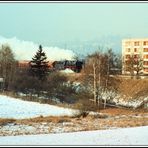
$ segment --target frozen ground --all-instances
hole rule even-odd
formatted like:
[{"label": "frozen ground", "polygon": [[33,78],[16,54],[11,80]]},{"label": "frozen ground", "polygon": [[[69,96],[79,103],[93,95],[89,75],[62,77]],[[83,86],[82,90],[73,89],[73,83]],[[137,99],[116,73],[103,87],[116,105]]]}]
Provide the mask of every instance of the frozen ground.
[{"label": "frozen ground", "polygon": [[30,102],[21,100],[0,95],[0,118],[12,118],[19,119],[30,118],[40,116],[62,116],[66,115],[69,116],[73,115],[73,113],[74,111],[70,109],[67,109],[51,105],[37,103],[35,102]]},{"label": "frozen ground", "polygon": [[148,126],[142,126],[144,127],[128,128],[121,129],[107,130],[92,131],[82,132],[69,133],[55,134],[38,135],[18,136],[14,136],[0,137],[0,145],[148,145]]}]

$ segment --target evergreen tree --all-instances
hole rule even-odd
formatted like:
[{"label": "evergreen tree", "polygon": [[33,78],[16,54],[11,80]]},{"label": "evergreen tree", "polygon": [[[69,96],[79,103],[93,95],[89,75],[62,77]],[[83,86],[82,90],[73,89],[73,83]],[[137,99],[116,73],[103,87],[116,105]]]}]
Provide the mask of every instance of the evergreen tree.
[{"label": "evergreen tree", "polygon": [[43,52],[42,47],[40,44],[39,49],[35,55],[32,59],[31,63],[30,61],[31,74],[36,77],[40,80],[45,80],[48,74],[48,63],[47,58],[45,52]]}]

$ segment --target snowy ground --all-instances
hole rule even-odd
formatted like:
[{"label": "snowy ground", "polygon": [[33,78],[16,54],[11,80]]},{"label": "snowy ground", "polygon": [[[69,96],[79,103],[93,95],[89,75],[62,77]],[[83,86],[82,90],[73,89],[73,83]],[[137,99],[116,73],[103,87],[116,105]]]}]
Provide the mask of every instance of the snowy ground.
[{"label": "snowy ground", "polygon": [[62,73],[66,73],[64,74],[68,73],[66,74],[73,73],[74,73],[74,71],[68,68],[64,70],[59,71]]},{"label": "snowy ground", "polygon": [[14,136],[0,137],[0,145],[148,145],[148,126],[142,126],[144,127],[128,128],[121,129],[107,130],[92,131],[82,132],[69,133],[55,134],[38,135],[20,136]]},{"label": "snowy ground", "polygon": [[74,112],[74,111],[70,109],[67,109],[51,105],[37,103],[35,102],[30,102],[21,100],[0,95],[0,118],[12,118],[19,119],[30,118],[40,116],[65,116],[63,115],[72,116]]},{"label": "snowy ground", "polygon": [[[50,122],[34,123],[28,122],[28,124],[11,123],[4,125],[0,125],[0,145],[148,145],[148,134],[147,114],[137,115],[132,114],[131,116],[126,115],[120,116],[109,116],[105,119],[88,117],[89,118],[79,119],[75,118],[67,121],[62,121],[55,123]],[[61,116],[66,115],[71,116],[76,111],[72,110],[63,108],[51,105],[41,104],[33,102],[23,101],[21,100],[0,95],[0,118],[12,118],[19,119],[30,118],[40,116]],[[128,128],[120,129],[110,129],[113,127],[118,128],[118,124],[121,123],[128,127],[131,123],[129,121],[133,120],[133,122],[144,127]],[[79,131],[91,130],[86,132],[80,132],[70,133],[73,131]],[[20,135],[20,134],[25,136],[7,136],[10,135]],[[102,128],[108,130],[98,130]],[[50,133],[59,133],[57,134],[48,134]],[[96,129],[97,131],[91,131]],[[70,132],[68,133],[62,133],[64,132]],[[29,135],[23,135],[28,133]],[[30,135],[32,134],[36,134],[34,135]]]}]

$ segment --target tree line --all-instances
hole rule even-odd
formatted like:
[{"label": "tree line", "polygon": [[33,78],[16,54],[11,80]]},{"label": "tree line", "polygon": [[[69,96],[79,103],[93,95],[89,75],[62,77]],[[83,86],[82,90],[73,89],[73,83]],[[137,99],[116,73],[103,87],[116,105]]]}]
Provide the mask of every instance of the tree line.
[{"label": "tree line", "polygon": [[[33,101],[37,98],[46,98],[39,101],[49,104],[52,99],[59,99],[60,102],[73,103],[77,102],[80,104],[80,108],[84,110],[92,110],[96,109],[103,107],[105,108],[108,100],[106,99],[109,98],[111,99],[115,96],[109,92],[122,93],[126,89],[123,85],[126,81],[118,79],[116,75],[121,74],[122,64],[121,56],[114,53],[111,48],[106,51],[108,52],[103,52],[101,49],[85,57],[85,63],[83,68],[79,76],[79,80],[81,83],[79,89],[75,84],[75,80],[70,81],[69,76],[53,71],[49,71],[47,58],[46,54],[43,50],[42,46],[40,45],[38,50],[32,58],[29,63],[29,67],[19,67],[19,62],[16,60],[12,50],[8,45],[2,45],[0,48],[0,78],[3,78],[3,85],[1,85],[1,90],[11,91],[16,94],[21,93],[25,94],[29,99]],[[131,57],[126,64],[126,68],[130,71],[131,75],[133,75],[133,71],[137,70],[137,76],[141,68],[141,59],[135,61],[135,58]],[[76,58],[79,59],[79,57]],[[124,88],[124,90],[121,89]],[[145,87],[144,90],[145,93]]]},{"label": "tree line", "polygon": [[[14,93],[22,92],[22,93],[30,96],[30,98],[34,98],[35,94],[38,97],[44,96],[48,98],[58,98],[62,101],[66,101],[70,103],[79,100],[86,103],[86,102],[91,100],[96,106],[99,106],[102,100],[102,96],[102,92],[106,92],[110,90],[116,90],[118,86],[115,78],[110,76],[113,75],[120,74],[122,65],[121,56],[117,55],[110,48],[106,53],[99,50],[92,54],[88,55],[85,59],[85,64],[83,69],[81,73],[81,88],[78,92],[72,83],[74,82],[70,82],[67,76],[57,72],[53,72],[49,71],[48,67],[48,63],[46,54],[43,50],[42,46],[40,45],[38,50],[32,58],[29,63],[29,67],[23,68],[18,66],[18,61],[16,60],[11,48],[7,45],[2,45],[0,48],[0,77],[4,79],[4,83],[3,88],[6,90],[16,92]],[[106,104],[106,100],[104,100],[104,108]]]},{"label": "tree line", "polygon": [[[46,54],[43,50],[41,45],[40,45],[38,50],[30,61],[28,67],[23,67],[23,68],[19,66],[19,61],[16,60],[13,52],[9,45],[2,45],[0,48],[0,76],[3,80],[3,82],[0,82],[2,84],[1,86],[1,90],[4,91],[11,91],[15,93],[19,93],[20,92],[24,94],[29,95],[32,100],[36,94],[38,98],[39,97],[44,96],[47,98],[60,98],[60,101],[64,101],[65,97],[68,96],[68,93],[73,93],[75,92],[71,84],[67,85],[68,79],[66,76],[57,72],[50,72],[48,67],[48,63]],[[71,102],[72,101],[67,99],[67,101]]]}]

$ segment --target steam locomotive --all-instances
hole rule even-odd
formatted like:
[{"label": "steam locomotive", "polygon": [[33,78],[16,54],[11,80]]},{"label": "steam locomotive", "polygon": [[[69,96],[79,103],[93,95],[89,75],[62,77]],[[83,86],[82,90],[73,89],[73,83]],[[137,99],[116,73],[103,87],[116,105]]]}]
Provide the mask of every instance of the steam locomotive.
[{"label": "steam locomotive", "polygon": [[67,69],[67,68],[72,70],[77,73],[78,73],[82,70],[84,63],[83,59],[82,61],[78,60],[72,60],[74,61],[68,60],[64,60],[62,61],[54,61],[52,65],[55,71],[56,70],[63,70]]}]

